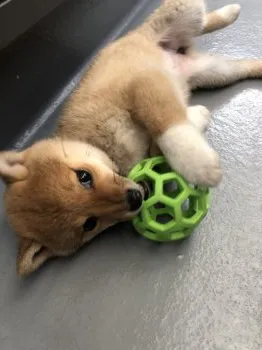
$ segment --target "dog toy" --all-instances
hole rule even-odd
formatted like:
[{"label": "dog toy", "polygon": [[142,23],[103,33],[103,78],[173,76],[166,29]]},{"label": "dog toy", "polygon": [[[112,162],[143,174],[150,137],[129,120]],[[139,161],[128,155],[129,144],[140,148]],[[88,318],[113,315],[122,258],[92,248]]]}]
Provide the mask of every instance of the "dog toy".
[{"label": "dog toy", "polygon": [[209,189],[189,184],[182,176],[172,170],[163,156],[159,156],[143,160],[134,167],[129,174],[129,178],[142,186],[145,196],[141,211],[132,221],[134,227],[138,233],[147,238],[156,241],[172,241],[184,239],[189,236],[205,217],[208,211],[210,202],[210,193]]}]

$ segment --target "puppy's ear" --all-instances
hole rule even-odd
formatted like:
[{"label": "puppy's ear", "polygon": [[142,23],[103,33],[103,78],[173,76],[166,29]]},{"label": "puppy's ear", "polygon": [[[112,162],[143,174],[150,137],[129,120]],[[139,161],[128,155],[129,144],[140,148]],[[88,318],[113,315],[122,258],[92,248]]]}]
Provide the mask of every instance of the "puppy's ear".
[{"label": "puppy's ear", "polygon": [[28,171],[24,164],[24,152],[9,151],[7,152],[0,152],[0,177],[8,184],[17,181],[25,179],[28,173]]},{"label": "puppy's ear", "polygon": [[50,250],[34,240],[29,238],[19,238],[19,248],[17,260],[17,273],[21,276],[25,276],[30,274],[35,271],[47,260],[53,256],[53,254]]}]

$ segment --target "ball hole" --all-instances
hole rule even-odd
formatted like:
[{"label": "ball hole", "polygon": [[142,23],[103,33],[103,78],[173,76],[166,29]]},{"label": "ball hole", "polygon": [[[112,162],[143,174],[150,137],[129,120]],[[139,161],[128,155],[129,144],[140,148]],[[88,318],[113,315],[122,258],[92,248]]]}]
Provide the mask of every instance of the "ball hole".
[{"label": "ball hole", "polygon": [[172,171],[170,167],[167,163],[161,163],[156,165],[152,168],[153,170],[154,171],[159,174],[164,174],[169,172]]},{"label": "ball hole", "polygon": [[185,200],[182,204],[182,210],[183,212],[187,212],[189,210],[190,206],[190,200],[189,199]]},{"label": "ball hole", "polygon": [[166,224],[173,220],[174,218],[170,215],[166,213],[167,214],[161,214],[157,215],[156,220],[157,222],[162,224]]},{"label": "ball hole", "polygon": [[158,209],[165,209],[166,207],[166,205],[160,202],[159,202],[155,204],[155,208]]},{"label": "ball hole", "polygon": [[178,181],[172,180],[169,181],[164,183],[163,190],[164,194],[169,197],[174,198],[181,192],[180,188],[177,182]]},{"label": "ball hole", "polygon": [[190,196],[182,203],[181,207],[183,216],[186,218],[190,218],[194,216],[196,214],[198,207],[198,198],[193,196]]}]

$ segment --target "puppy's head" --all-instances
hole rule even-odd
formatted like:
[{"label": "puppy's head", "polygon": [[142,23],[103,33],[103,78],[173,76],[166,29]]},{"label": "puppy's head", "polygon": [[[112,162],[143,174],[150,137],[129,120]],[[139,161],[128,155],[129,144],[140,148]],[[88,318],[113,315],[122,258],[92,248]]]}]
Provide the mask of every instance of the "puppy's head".
[{"label": "puppy's head", "polygon": [[136,215],[142,204],[142,194],[139,187],[128,179],[119,176],[115,167],[110,160],[104,153],[93,147],[82,143],[71,141],[64,141],[57,139],[48,139],[40,142],[22,152],[6,152],[0,153],[0,175],[6,184],[5,201],[7,216],[10,223],[19,236],[19,249],[17,261],[17,267],[19,275],[26,275],[37,269],[44,261],[53,256],[63,256],[71,254],[78,250],[81,246],[100,232],[117,222],[127,220]]}]

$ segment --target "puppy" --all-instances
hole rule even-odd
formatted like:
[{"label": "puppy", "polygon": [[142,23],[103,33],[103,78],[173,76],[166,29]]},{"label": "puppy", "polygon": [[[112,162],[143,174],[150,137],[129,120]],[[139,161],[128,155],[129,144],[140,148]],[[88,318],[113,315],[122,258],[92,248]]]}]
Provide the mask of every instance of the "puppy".
[{"label": "puppy", "polygon": [[6,184],[5,201],[7,216],[12,227],[18,233],[19,243],[17,270],[19,275],[26,275],[36,270],[49,258],[55,256],[65,256],[73,253],[97,234],[118,222],[131,219],[140,209],[144,196],[142,188],[125,177],[133,165],[148,156],[160,152],[165,155],[171,167],[182,174],[190,182],[206,186],[215,186],[220,182],[222,174],[218,155],[207,142],[203,134],[209,122],[209,111],[203,106],[188,106],[190,91],[197,88],[221,87],[241,79],[262,77],[262,60],[230,60],[199,53],[194,49],[193,40],[197,36],[226,27],[236,20],[240,11],[240,5],[230,5],[206,14],[204,0],[166,0],[142,25],[122,38],[112,43],[102,50],[82,79],[78,87],[66,103],[54,135],[20,152],[10,151],[0,153],[0,175]]}]

